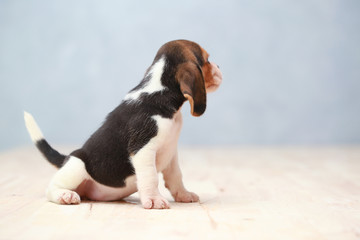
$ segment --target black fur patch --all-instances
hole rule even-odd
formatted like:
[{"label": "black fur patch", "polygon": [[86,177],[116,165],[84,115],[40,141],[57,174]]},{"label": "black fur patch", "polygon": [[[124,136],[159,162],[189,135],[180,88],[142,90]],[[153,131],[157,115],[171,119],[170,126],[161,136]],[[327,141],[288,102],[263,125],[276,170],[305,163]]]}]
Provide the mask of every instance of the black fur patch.
[{"label": "black fur patch", "polygon": [[150,94],[143,93],[137,101],[124,101],[113,111],[108,116],[104,123],[87,141],[81,149],[75,151],[70,154],[83,160],[87,171],[93,179],[102,184],[113,187],[121,187],[125,186],[125,179],[136,173],[130,161],[130,155],[135,154],[153,138],[157,135],[158,130],[156,122],[152,117],[156,115],[159,115],[165,118],[172,118],[183,103],[184,99],[180,92],[178,96],[168,89],[161,92]]},{"label": "black fur patch", "polygon": [[52,148],[45,139],[41,139],[35,143],[40,152],[44,155],[45,158],[49,160],[49,162],[59,168],[63,165],[64,161],[67,156],[61,154],[57,151]]}]

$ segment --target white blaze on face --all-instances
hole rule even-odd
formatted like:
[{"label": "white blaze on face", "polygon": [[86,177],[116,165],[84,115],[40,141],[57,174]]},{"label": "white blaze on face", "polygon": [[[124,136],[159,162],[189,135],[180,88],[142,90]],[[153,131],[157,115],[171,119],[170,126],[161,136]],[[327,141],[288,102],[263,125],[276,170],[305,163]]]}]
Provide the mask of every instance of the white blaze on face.
[{"label": "white blaze on face", "polygon": [[126,95],[124,100],[137,100],[140,96],[142,93],[146,93],[150,94],[156,92],[164,90],[165,88],[161,83],[161,79],[164,69],[165,65],[165,61],[166,62],[164,57],[161,57],[151,68],[146,77],[151,76],[150,80],[143,87],[143,88],[130,92]]}]

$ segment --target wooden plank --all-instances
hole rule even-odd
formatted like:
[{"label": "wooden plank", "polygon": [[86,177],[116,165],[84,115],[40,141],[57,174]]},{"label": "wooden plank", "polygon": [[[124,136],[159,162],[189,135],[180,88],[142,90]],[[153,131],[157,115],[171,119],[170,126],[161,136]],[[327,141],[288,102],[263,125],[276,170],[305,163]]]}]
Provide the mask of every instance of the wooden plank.
[{"label": "wooden plank", "polygon": [[[34,148],[22,148],[0,154],[0,239],[72,239],[79,238],[96,239],[117,238],[148,239],[149,237],[159,239],[318,239],[360,239],[360,146],[352,147],[304,148],[202,148],[198,149],[184,148],[180,151],[181,164],[185,183],[188,189],[199,194],[201,203],[184,204],[171,202],[171,210],[145,210],[140,207],[137,193],[122,201],[114,202],[98,202],[84,201],[80,205],[62,206],[47,202],[44,193],[48,182],[56,170],[46,162]],[[161,180],[160,190],[168,199],[172,200]],[[62,148],[68,153],[71,148]]]}]

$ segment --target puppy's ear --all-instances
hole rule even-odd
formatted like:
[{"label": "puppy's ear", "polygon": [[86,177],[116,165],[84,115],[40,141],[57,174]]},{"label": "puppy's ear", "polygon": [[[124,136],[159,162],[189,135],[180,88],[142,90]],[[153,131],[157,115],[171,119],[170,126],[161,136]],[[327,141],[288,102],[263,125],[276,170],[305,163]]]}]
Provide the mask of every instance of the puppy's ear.
[{"label": "puppy's ear", "polygon": [[179,64],[176,75],[176,79],[180,85],[180,89],[185,98],[190,101],[191,109],[191,114],[194,116],[201,116],[204,112],[206,108],[206,94],[205,85],[202,72],[200,67],[198,67],[195,63],[189,62]]}]

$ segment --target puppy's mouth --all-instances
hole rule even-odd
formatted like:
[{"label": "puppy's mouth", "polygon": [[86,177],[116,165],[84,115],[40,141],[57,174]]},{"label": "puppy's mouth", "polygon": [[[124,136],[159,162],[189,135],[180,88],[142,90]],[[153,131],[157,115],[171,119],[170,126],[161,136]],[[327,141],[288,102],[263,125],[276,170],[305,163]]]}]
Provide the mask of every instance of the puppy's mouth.
[{"label": "puppy's mouth", "polygon": [[221,85],[223,76],[222,77],[222,73],[219,68],[215,63],[211,62],[212,70],[212,82],[207,82],[206,85],[206,92],[213,92]]},{"label": "puppy's mouth", "polygon": [[215,63],[211,62],[212,68],[212,73],[215,84],[220,85],[222,82],[222,73],[219,68]]}]

